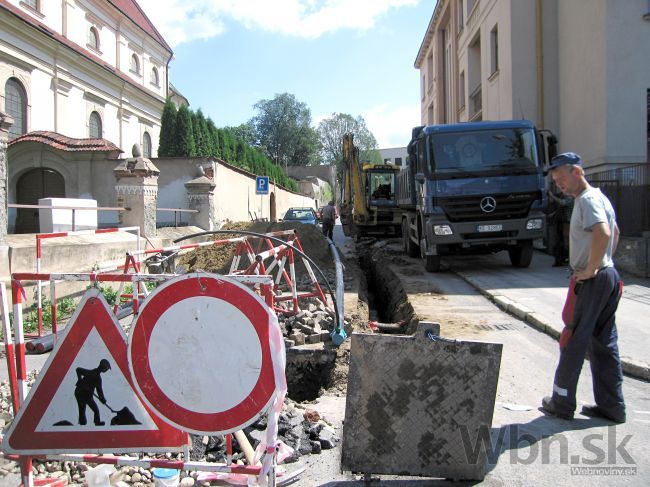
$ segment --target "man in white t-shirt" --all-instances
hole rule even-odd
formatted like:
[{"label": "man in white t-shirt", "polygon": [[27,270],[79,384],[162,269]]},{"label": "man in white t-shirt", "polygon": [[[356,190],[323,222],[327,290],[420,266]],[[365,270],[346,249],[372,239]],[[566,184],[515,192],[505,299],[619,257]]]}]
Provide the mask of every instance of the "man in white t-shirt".
[{"label": "man in white t-shirt", "polygon": [[594,406],[583,406],[581,413],[587,416],[603,418],[618,423],[623,423],[626,419],[625,405],[622,390],[623,376],[617,341],[615,314],[622,291],[622,282],[612,260],[618,241],[619,233],[614,210],[609,200],[600,190],[589,185],[585,177],[580,156],[573,153],[564,153],[553,158],[550,167],[551,176],[558,187],[563,193],[574,198],[574,207],[571,215],[570,228],[569,262],[576,284],[576,301],[573,316],[562,334],[560,359],[556,370],[552,396],[543,398],[541,409],[546,413],[565,419],[572,419],[576,406],[576,391],[578,380],[587,350],[589,354],[593,380]]}]

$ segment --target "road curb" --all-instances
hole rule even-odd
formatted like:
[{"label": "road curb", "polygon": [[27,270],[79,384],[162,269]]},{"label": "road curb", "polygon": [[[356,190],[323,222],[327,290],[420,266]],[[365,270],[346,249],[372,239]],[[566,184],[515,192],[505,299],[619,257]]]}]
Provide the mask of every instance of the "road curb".
[{"label": "road curb", "polygon": [[[558,341],[561,333],[533,311],[522,305],[501,294],[484,289],[476,279],[453,270],[453,272],[469,284],[480,293],[498,306],[503,311],[520,319],[540,331]],[[650,382],[650,366],[627,357],[621,357],[621,360],[624,374],[634,378]]]}]

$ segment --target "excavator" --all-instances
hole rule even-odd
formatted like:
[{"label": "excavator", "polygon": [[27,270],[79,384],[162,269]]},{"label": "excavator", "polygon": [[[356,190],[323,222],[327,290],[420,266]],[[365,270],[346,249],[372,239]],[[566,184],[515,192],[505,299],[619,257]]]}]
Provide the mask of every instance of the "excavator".
[{"label": "excavator", "polygon": [[394,235],[399,236],[401,232],[401,210],[397,209],[396,194],[396,188],[397,178],[400,168],[391,164],[375,164],[367,162],[361,163],[359,159],[359,148],[355,146],[353,134],[344,134],[343,139],[343,156],[342,195],[340,209],[340,216],[343,228],[344,234],[358,240],[362,237],[372,235]]}]

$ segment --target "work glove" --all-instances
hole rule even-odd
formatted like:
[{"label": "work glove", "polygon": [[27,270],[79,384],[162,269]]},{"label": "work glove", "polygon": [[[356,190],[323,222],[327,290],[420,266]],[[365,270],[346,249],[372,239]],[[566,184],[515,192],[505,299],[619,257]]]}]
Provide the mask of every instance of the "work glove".
[{"label": "work glove", "polygon": [[573,330],[566,326],[562,330],[559,341],[560,350],[563,350],[567,345],[572,336],[573,332]]}]

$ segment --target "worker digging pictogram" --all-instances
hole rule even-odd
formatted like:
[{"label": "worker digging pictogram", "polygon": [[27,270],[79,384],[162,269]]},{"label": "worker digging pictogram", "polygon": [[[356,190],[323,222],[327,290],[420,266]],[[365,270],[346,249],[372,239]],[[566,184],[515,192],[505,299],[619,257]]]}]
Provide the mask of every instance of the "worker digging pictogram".
[{"label": "worker digging pictogram", "polygon": [[[20,407],[3,441],[3,448],[6,452],[26,454],[78,452],[111,453],[118,447],[121,451],[140,451],[144,449],[180,451],[187,440],[187,436],[175,428],[168,426],[147,409],[134,390],[128,368],[126,353],[126,337],[98,289],[90,289],[85,295],[34,385]],[[119,410],[112,409],[108,404],[121,405]]]}]

